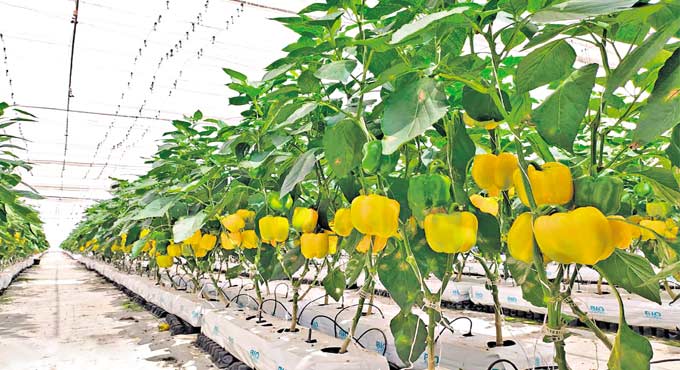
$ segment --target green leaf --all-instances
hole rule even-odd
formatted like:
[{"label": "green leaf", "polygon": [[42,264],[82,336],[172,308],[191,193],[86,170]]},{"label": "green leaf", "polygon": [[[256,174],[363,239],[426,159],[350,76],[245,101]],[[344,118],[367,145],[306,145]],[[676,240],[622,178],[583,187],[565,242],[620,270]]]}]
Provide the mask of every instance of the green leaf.
[{"label": "green leaf", "polygon": [[672,132],[670,139],[670,143],[666,150],[666,154],[673,165],[680,168],[680,125],[676,125]]},{"label": "green leaf", "polygon": [[521,60],[518,66],[515,79],[518,93],[526,92],[538,87],[563,78],[570,74],[574,62],[576,58],[576,54],[572,47],[564,40],[560,40],[547,44],[533,51]]},{"label": "green leaf", "polygon": [[650,370],[650,361],[653,355],[653,349],[647,338],[633,331],[628,325],[622,315],[617,334],[614,341],[613,346],[607,365],[609,370]]},{"label": "green leaf", "polygon": [[292,113],[288,117],[286,120],[276,127],[278,128],[294,123],[302,118],[306,117],[310,113],[315,110],[318,105],[316,102],[307,102],[303,104]]},{"label": "green leaf", "polygon": [[232,69],[227,68],[223,68],[223,71],[227,74],[233,79],[237,81],[243,82],[247,82],[247,76],[239,72]]},{"label": "green leaf", "polygon": [[497,218],[487,213],[481,211],[473,207],[473,209],[478,221],[478,226],[477,245],[484,254],[491,256],[497,255],[501,250],[501,241],[500,228]]},{"label": "green leaf", "polygon": [[654,58],[663,48],[668,40],[680,29],[680,17],[676,17],[672,22],[666,24],[656,32],[650,36],[639,46],[624,58],[614,71],[611,74],[607,80],[604,97],[609,100],[617,88],[622,86],[643,66],[650,60]]},{"label": "green leaf", "polygon": [[452,128],[452,132],[449,133],[448,144],[449,158],[451,162],[451,165],[454,170],[454,182],[459,182],[463,183],[465,180],[468,164],[475,154],[476,148],[474,143],[467,133],[465,126],[459,116],[454,118],[454,123]]},{"label": "green leaf", "polygon": [[182,242],[193,235],[195,231],[199,230],[202,227],[206,220],[206,214],[202,211],[197,214],[181,218],[173,225],[173,236],[174,242],[178,243]]},{"label": "green leaf", "polygon": [[318,91],[320,86],[320,82],[314,75],[311,71],[305,69],[298,78],[297,84],[300,89],[301,93],[312,93]]},{"label": "green leaf", "polygon": [[311,149],[299,156],[287,175],[284,180],[280,192],[280,197],[284,197],[293,190],[293,188],[307,176],[312,170],[316,162],[315,149]]},{"label": "green leaf", "polygon": [[268,81],[278,77],[284,74],[289,71],[292,66],[293,68],[293,64],[285,64],[283,65],[268,71],[262,78],[262,81]]},{"label": "green leaf", "polygon": [[339,301],[343,295],[345,287],[345,276],[342,270],[338,268],[334,268],[328,272],[322,283],[327,294],[332,297],[335,301]]},{"label": "green leaf", "polygon": [[351,76],[351,72],[356,68],[357,62],[352,60],[344,60],[340,61],[335,61],[328,64],[325,64],[318,69],[314,74],[314,76],[320,79],[325,80],[346,82],[349,78]]},{"label": "green leaf", "polygon": [[650,167],[640,171],[633,171],[630,173],[638,175],[646,179],[652,188],[656,196],[659,197],[680,207],[680,188],[676,180],[672,171],[661,167]]},{"label": "green leaf", "polygon": [[440,280],[443,279],[445,272],[448,258],[448,254],[434,252],[429,246],[426,241],[423,229],[418,228],[417,233],[411,238],[409,242],[421,275],[423,276],[427,276],[431,273]]},{"label": "green leaf", "polygon": [[624,10],[629,8],[635,4],[638,0],[567,0],[545,8],[540,10],[534,14],[531,18],[534,22],[545,23],[561,21],[579,20],[612,13]]},{"label": "green leaf", "polygon": [[403,144],[423,133],[446,114],[448,107],[445,94],[438,88],[436,82],[430,78],[423,78],[407,84],[388,97],[385,103],[385,111],[381,124],[382,130],[385,135],[383,139],[383,154],[391,154]]},{"label": "green leaf", "polygon": [[[499,110],[491,96],[488,94],[480,92],[466,85],[463,89],[462,100],[463,107],[469,116],[478,121],[485,121],[492,120],[498,122],[503,120],[504,116]],[[503,91],[501,95],[506,112],[511,110],[509,95]]]},{"label": "green leaf", "polygon": [[417,276],[407,261],[405,253],[401,245],[379,259],[377,266],[380,281],[390,294],[391,298],[398,304],[402,311],[408,311],[422,296],[421,286]]},{"label": "green leaf", "polygon": [[670,58],[666,60],[665,64],[660,70],[653,89],[645,105],[641,109],[639,121],[633,135],[633,141],[642,144],[644,144],[654,140],[666,131],[676,126],[680,121],[680,49],[676,49]]},{"label": "green leaf", "polygon": [[409,311],[403,311],[396,315],[390,322],[390,329],[394,338],[396,350],[399,357],[405,364],[411,364],[419,358],[424,351],[426,347],[427,330],[426,325],[420,318]]},{"label": "green leaf", "polygon": [[582,120],[587,112],[591,92],[593,88],[598,67],[598,64],[589,64],[575,71],[566,79],[558,87],[532,114],[532,119],[536,125],[537,130],[547,143],[561,148],[569,152],[573,152],[573,144]]},{"label": "green leaf", "polygon": [[532,265],[514,259],[510,257],[506,261],[506,265],[507,265],[512,277],[517,284],[521,286],[523,298],[532,304],[539,307],[547,307],[547,299],[544,294],[543,289],[540,285],[538,275]]},{"label": "green leaf", "polygon": [[362,150],[363,146],[366,141],[366,136],[358,125],[352,119],[346,119],[339,122],[325,131],[323,139],[323,147],[326,160],[333,171],[338,178],[343,178],[349,175],[353,169],[357,167],[361,162],[362,158]]},{"label": "green leaf", "polygon": [[132,258],[136,258],[140,253],[146,243],[146,238],[138,240],[137,241],[133,243],[131,250],[131,256]]},{"label": "green leaf", "polygon": [[445,11],[443,11],[426,15],[411,23],[404,25],[396,31],[394,33],[390,42],[392,44],[397,44],[416,36],[428,29],[430,25],[437,25],[441,23],[440,21],[457,14],[460,14],[469,8],[466,6],[461,6]]},{"label": "green leaf", "polygon": [[140,220],[164,216],[168,211],[174,205],[178,198],[163,197],[165,198],[159,198],[146,205],[143,209],[136,213],[131,219],[134,220]]},{"label": "green leaf", "polygon": [[651,265],[644,257],[634,254],[629,253],[619,249],[615,249],[611,256],[605,260],[598,262],[595,267],[606,276],[608,283],[622,287],[631,293],[639,295],[656,303],[661,304],[660,292],[658,286],[641,285],[646,281],[654,277],[654,272]]}]

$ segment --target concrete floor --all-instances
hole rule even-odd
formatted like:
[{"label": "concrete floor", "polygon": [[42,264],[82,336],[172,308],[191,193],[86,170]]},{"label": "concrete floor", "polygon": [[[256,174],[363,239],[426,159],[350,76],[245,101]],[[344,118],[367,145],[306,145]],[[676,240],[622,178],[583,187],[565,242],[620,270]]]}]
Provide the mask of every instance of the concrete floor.
[{"label": "concrete floor", "polygon": [[132,302],[112,285],[60,252],[50,252],[43,257],[40,265],[32,267],[20,274],[0,298],[0,368],[4,370],[45,370],[112,369],[121,370],[174,369],[194,369],[198,370],[214,368],[206,354],[191,344],[196,339],[196,335],[182,335],[171,337],[169,332],[160,332],[157,327],[161,321]]}]

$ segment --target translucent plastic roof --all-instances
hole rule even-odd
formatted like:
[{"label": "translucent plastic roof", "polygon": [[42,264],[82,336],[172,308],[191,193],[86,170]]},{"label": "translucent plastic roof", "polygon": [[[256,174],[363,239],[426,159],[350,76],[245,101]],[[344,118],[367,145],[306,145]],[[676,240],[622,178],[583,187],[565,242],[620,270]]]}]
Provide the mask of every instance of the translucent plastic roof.
[{"label": "translucent plastic roof", "polygon": [[33,165],[32,171],[23,174],[25,182],[43,195],[46,199],[30,202],[39,208],[50,244],[57,245],[80,219],[83,209],[98,200],[109,197],[110,178],[131,178],[148,170],[143,159],[155,152],[158,138],[171,127],[169,122],[200,109],[206,116],[231,121],[238,120],[240,108],[228,106],[229,92],[225,85],[229,80],[222,67],[239,70],[255,80],[263,75],[264,67],[283,54],[279,49],[296,39],[294,34],[270,18],[288,16],[312,2],[308,0],[275,1],[185,0],[80,0],[74,50],[70,108],[67,127],[67,102],[75,0],[0,0],[0,25],[2,53],[0,57],[0,99],[35,114],[39,121],[11,129],[10,133],[25,137],[29,142],[17,142],[27,150],[19,154]]}]

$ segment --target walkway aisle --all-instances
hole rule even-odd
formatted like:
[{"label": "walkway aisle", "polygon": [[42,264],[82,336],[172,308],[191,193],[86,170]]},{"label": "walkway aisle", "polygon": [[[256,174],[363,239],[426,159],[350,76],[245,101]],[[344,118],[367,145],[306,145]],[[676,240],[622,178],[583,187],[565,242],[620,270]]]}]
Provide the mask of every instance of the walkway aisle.
[{"label": "walkway aisle", "polygon": [[214,368],[205,354],[191,344],[197,336],[191,335],[170,337],[169,332],[159,332],[157,327],[160,321],[148,312],[131,302],[111,284],[61,252],[45,253],[39,266],[35,266],[22,273],[0,298],[0,367],[4,370],[92,370],[201,369]]}]

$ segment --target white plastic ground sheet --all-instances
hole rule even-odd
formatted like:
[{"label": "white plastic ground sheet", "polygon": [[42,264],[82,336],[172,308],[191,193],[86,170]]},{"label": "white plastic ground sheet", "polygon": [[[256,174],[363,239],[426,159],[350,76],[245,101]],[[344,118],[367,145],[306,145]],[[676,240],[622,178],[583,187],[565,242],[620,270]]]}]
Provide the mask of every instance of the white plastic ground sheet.
[{"label": "white plastic ground sheet", "polygon": [[[223,304],[202,299],[197,295],[175,290],[156,284],[153,280],[143,277],[122,273],[113,267],[86,257],[80,260],[89,268],[126,287],[146,300],[183,319],[193,326],[201,327],[201,331],[249,366],[258,369],[300,369],[327,370],[341,368],[363,370],[389,370],[386,359],[374,352],[364,350],[353,344],[346,356],[322,352],[321,348],[341,346],[342,340],[323,334],[316,333],[315,338],[318,342],[313,345],[304,342],[308,333],[302,329],[297,333],[279,333],[275,330],[288,327],[288,322],[266,315],[266,319],[273,326],[263,326],[254,319],[246,320],[246,316],[254,317],[254,313],[239,312],[235,309],[220,309]],[[208,280],[202,280],[203,285],[207,286]],[[225,311],[230,315],[224,316]]]},{"label": "white plastic ground sheet", "polygon": [[15,277],[25,269],[32,265],[34,260],[33,256],[28,258],[7,267],[0,271],[0,290],[6,289],[10,284]]},{"label": "white plastic ground sheet", "polygon": [[[473,323],[472,336],[465,335],[470,330],[469,321],[459,320],[453,324],[454,334],[438,325],[436,333],[442,332],[436,347],[437,361],[441,367],[455,369],[461,368],[468,369],[486,368],[495,361],[501,359],[510,360],[521,369],[552,364],[553,350],[551,346],[540,343],[527,354],[518,347],[506,348],[488,349],[487,344],[493,337],[475,332]],[[347,336],[358,300],[357,291],[346,290],[342,303],[332,301],[328,304],[324,304],[324,292],[322,288],[312,288],[305,298],[299,302],[299,324],[304,327],[314,329],[313,337],[317,331],[343,339]],[[390,319],[400,311],[397,305],[374,302],[377,308],[373,308],[372,315],[361,317],[355,334],[362,346],[385,356],[387,360],[399,366],[407,366],[398,357],[389,326]],[[270,294],[266,294],[263,287],[263,311],[289,321],[292,310],[292,289],[287,281],[275,281],[270,283]],[[251,281],[241,280],[238,285],[230,287],[225,283],[222,289],[227,298],[237,303],[236,307],[246,307],[252,310],[257,308],[256,294]],[[424,354],[412,365],[412,369],[427,369],[427,355]],[[210,296],[217,296],[214,287],[204,286],[204,291]],[[427,317],[424,312],[416,311],[426,323]],[[455,317],[446,317],[452,321]],[[498,369],[504,368],[499,365]]]}]

